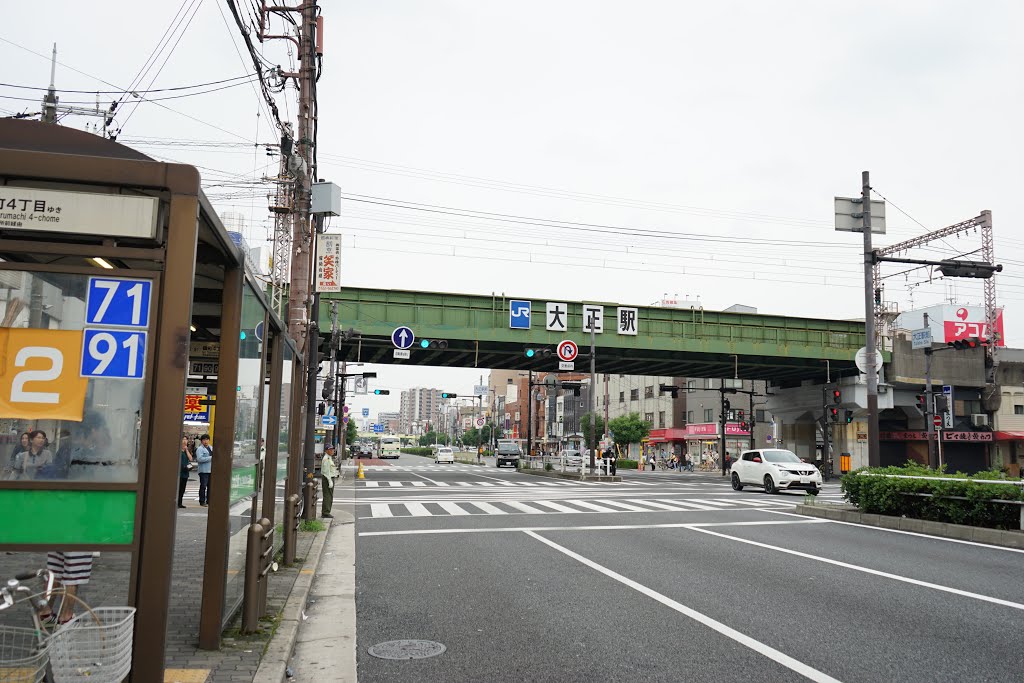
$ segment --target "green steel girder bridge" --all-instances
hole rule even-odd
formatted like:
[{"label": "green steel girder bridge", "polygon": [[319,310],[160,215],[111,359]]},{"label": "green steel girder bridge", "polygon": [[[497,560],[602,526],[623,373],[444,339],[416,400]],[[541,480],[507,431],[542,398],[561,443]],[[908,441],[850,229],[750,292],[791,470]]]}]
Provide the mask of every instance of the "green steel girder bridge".
[{"label": "green steel girder bridge", "polygon": [[[617,334],[617,303],[588,301],[586,305],[604,305],[604,332],[596,335],[596,364],[598,373],[689,377],[719,377],[770,380],[779,385],[795,385],[804,379],[824,379],[827,359],[833,374],[855,372],[854,354],[864,343],[864,325],[860,322],[648,306],[631,306],[637,310],[637,335]],[[338,302],[339,329],[356,328],[363,336],[343,345],[340,357],[351,362],[389,363],[489,369],[558,370],[558,357],[528,359],[524,352],[527,347],[553,349],[561,340],[570,339],[578,343],[581,355],[589,352],[590,332],[584,332],[584,303],[557,299],[532,299],[531,329],[510,329],[510,297],[344,287],[339,293],[321,294],[321,336],[328,336],[331,328],[328,302]],[[391,334],[399,326],[409,326],[417,337],[409,359],[394,359]],[[567,332],[545,330],[545,314],[548,300],[568,303]],[[447,341],[445,350],[420,349],[420,339]],[[589,361],[576,359],[576,371],[589,372]]]}]

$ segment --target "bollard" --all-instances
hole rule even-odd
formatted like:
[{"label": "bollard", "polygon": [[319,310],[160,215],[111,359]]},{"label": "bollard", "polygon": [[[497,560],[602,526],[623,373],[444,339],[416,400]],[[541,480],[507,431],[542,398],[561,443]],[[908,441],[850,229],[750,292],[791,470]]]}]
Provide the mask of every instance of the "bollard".
[{"label": "bollard", "polygon": [[273,565],[275,531],[273,523],[267,518],[262,518],[259,523],[264,529],[262,550],[260,559],[261,565],[259,583],[258,603],[260,616],[266,615],[267,609],[267,595],[268,577]]},{"label": "bollard", "polygon": [[259,610],[259,591],[260,557],[262,549],[263,526],[259,524],[251,524],[248,529],[247,536],[246,558],[244,572],[243,603],[242,629],[243,633],[254,633],[258,630]]},{"label": "bollard", "polygon": [[360,461],[358,464],[356,477],[359,479],[365,479],[365,475],[362,462]]},{"label": "bollard", "polygon": [[297,535],[300,517],[300,498],[298,494],[292,494],[286,499],[285,503],[284,522],[283,526],[284,536],[284,543],[283,560],[285,565],[290,565],[295,563]]},{"label": "bollard", "polygon": [[317,493],[316,483],[312,474],[308,474],[306,483],[303,488],[303,519],[308,520],[316,519]]}]

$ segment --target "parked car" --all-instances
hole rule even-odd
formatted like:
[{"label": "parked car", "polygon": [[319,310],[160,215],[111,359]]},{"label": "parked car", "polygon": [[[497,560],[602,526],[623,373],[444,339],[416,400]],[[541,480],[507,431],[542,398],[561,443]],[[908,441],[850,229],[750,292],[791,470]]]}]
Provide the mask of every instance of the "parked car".
[{"label": "parked car", "polygon": [[566,467],[573,468],[580,467],[583,461],[582,453],[578,450],[572,449],[568,449],[560,451],[559,456],[560,460]]},{"label": "parked car", "polygon": [[435,456],[435,464],[446,463],[455,464],[454,452],[452,448],[442,446],[437,449]]},{"label": "parked car", "polygon": [[804,490],[813,495],[818,495],[823,483],[820,471],[811,464],[807,463],[790,451],[782,449],[759,449],[745,452],[731,466],[731,481],[733,489],[739,491],[746,485],[763,487],[766,493],[772,494],[784,490]]}]

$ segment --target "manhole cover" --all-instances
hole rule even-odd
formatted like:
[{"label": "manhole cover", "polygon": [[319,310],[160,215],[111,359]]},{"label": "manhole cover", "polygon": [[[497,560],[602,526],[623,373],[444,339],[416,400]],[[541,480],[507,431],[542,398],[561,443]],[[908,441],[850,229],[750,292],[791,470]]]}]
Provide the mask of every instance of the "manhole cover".
[{"label": "manhole cover", "polygon": [[426,658],[438,655],[444,652],[447,648],[442,644],[434,641],[416,640],[396,640],[377,644],[368,648],[369,654],[379,658],[395,660],[417,659]]}]

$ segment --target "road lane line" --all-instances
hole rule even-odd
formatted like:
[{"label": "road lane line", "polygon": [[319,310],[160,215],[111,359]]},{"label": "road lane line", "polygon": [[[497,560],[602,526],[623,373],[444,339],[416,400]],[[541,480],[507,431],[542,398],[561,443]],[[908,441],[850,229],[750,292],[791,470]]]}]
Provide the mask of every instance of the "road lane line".
[{"label": "road lane line", "polygon": [[701,510],[705,511],[712,510],[716,510],[720,509],[711,506],[696,502],[691,502],[688,498],[687,500],[671,499],[656,499],[657,501],[681,507],[685,509]]},{"label": "road lane line", "polygon": [[[956,539],[931,535],[919,532],[881,527],[844,521],[825,519],[828,523],[852,526],[859,528],[915,536],[929,540],[949,542],[1005,551],[1024,554],[1024,549],[995,545],[961,539]],[[777,510],[763,510],[772,514],[805,518],[810,516]]]},{"label": "road lane line", "polygon": [[796,556],[897,581],[995,604],[1020,610],[1024,610],[1024,604],[1014,602],[915,579],[840,561],[816,556],[806,553],[760,542],[731,536],[693,525],[693,530],[697,532]]},{"label": "road lane line", "polygon": [[424,487],[428,485],[424,482],[420,481],[412,481],[414,482],[410,482],[413,487]]},{"label": "road lane line", "polygon": [[[377,536],[433,535],[477,533],[492,533],[536,531],[608,531],[662,529],[683,529],[693,527],[765,526],[781,526],[803,524],[823,524],[829,520],[808,519],[801,521],[763,521],[688,523],[676,523],[637,525],[622,524],[618,525],[513,527],[437,529],[419,529],[364,532],[358,532],[357,535],[370,537]],[[358,519],[370,519],[365,516]],[[468,514],[464,510],[461,514]],[[404,517],[395,519],[407,519]]]},{"label": "road lane line", "polygon": [[365,487],[370,488],[375,488],[379,487],[379,482],[377,481],[366,481],[365,483]]},{"label": "road lane line", "polygon": [[791,657],[780,651],[750,637],[702,613],[695,610],[574,552],[532,531],[525,531],[526,534],[563,554],[608,577],[625,585],[675,611],[735,641],[816,683],[840,683],[840,681]]},{"label": "road lane line", "polygon": [[582,512],[581,510],[573,509],[555,502],[539,500],[540,501],[533,501],[535,504],[544,506],[560,512],[569,513],[577,513]]},{"label": "road lane line", "polygon": [[371,505],[371,516],[375,518],[386,517],[392,517],[393,515],[390,509],[390,504],[385,504],[376,503]]},{"label": "road lane line", "polygon": [[616,500],[608,499],[602,499],[601,503],[622,508],[627,511],[642,512],[651,512],[650,508],[644,508],[634,505]]},{"label": "road lane line", "polygon": [[676,512],[683,511],[693,511],[696,509],[701,509],[708,510],[713,508],[704,508],[700,506],[688,507],[684,507],[676,504],[670,505],[652,500],[640,499],[629,499],[629,502],[652,507],[664,510]]}]

